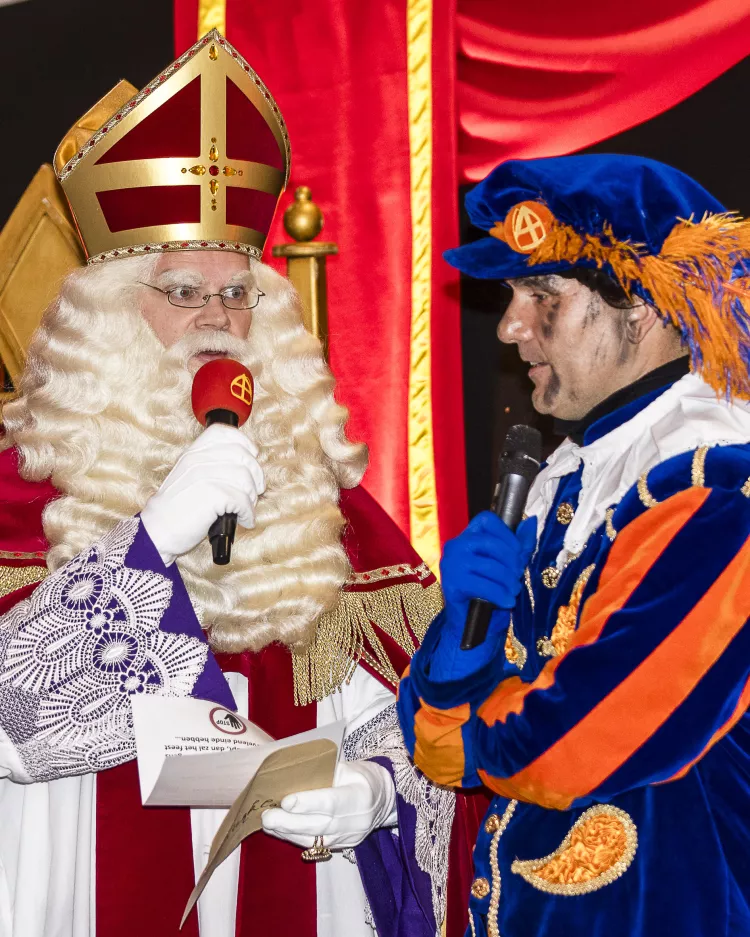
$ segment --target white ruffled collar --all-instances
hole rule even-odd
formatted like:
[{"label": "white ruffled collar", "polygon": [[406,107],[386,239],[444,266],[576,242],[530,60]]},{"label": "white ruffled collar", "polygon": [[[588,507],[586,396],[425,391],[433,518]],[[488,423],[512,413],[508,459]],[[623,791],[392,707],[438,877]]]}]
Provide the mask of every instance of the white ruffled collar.
[{"label": "white ruffled collar", "polygon": [[643,473],[671,457],[704,446],[750,442],[750,404],[743,402],[729,403],[717,397],[715,391],[696,375],[690,374],[683,377],[629,420],[586,446],[580,446],[567,438],[553,453],[532,487],[527,504],[526,514],[538,516],[540,536],[547,515],[554,500],[560,478],[576,471],[583,460],[582,487],[573,519],[566,531],[563,549],[558,557],[558,566],[562,566],[570,557],[581,551],[591,533],[604,522],[607,508],[616,505]]}]

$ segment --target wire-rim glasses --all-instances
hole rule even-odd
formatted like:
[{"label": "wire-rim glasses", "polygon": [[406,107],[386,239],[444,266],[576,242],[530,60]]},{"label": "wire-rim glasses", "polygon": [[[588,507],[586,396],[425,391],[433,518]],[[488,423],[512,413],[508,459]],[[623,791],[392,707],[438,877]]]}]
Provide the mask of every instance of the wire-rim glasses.
[{"label": "wire-rim glasses", "polygon": [[202,294],[198,288],[187,286],[177,286],[169,290],[165,290],[148,283],[140,283],[163,294],[171,305],[180,308],[196,309],[204,307],[215,296],[219,296],[225,308],[236,310],[249,310],[255,308],[265,293],[256,287],[247,290],[243,285],[229,286],[217,293]]}]

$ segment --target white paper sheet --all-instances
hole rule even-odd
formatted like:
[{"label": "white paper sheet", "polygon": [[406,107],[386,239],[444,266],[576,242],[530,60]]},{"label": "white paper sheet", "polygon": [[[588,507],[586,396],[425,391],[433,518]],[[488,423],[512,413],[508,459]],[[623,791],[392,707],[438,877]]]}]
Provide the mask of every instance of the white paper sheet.
[{"label": "white paper sheet", "polygon": [[153,806],[230,807],[249,782],[265,758],[275,750],[315,739],[330,739],[340,751],[345,724],[341,721],[276,741],[251,722],[215,703],[189,698],[168,698],[148,695],[135,697],[132,702],[142,804]]}]

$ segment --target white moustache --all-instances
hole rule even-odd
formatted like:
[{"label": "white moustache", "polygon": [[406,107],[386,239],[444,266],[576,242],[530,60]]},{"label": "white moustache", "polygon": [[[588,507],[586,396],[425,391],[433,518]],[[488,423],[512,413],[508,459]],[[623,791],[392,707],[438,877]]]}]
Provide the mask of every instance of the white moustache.
[{"label": "white moustache", "polygon": [[248,342],[222,331],[214,330],[188,333],[166,350],[164,358],[166,363],[181,365],[186,368],[194,356],[203,353],[223,353],[230,357],[242,360],[247,357],[249,349]]}]

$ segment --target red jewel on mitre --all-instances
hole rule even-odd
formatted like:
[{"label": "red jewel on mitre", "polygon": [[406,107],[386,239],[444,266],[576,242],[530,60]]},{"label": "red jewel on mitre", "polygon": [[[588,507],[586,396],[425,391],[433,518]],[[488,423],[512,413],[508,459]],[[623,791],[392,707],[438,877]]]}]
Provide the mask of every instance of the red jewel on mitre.
[{"label": "red jewel on mitre", "polygon": [[[58,149],[55,166],[91,262],[134,253],[182,249],[230,249],[260,256],[280,195],[288,182],[290,157],[288,137],[284,121],[268,90],[245,60],[214,30],[190,49],[143,90],[114,111],[110,102],[122,96],[121,84],[74,126]],[[97,115],[107,119],[84,143],[81,138]]]}]

